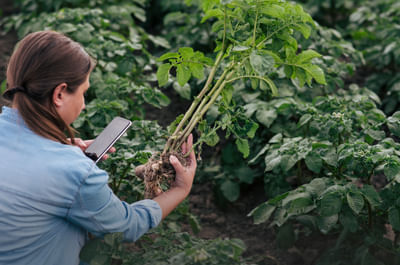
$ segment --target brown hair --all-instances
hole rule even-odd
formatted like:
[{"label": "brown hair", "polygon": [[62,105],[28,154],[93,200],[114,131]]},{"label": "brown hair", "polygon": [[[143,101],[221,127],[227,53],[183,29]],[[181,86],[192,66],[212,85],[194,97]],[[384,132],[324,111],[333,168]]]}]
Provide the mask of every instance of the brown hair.
[{"label": "brown hair", "polygon": [[7,99],[12,101],[18,109],[20,114],[30,129],[42,136],[65,144],[69,144],[66,134],[73,140],[75,132],[71,126],[65,123],[58,113],[52,101],[53,90],[61,83],[66,83],[68,93],[74,93],[79,86],[84,83],[88,75],[92,70],[94,66],[94,61],[84,50],[81,45],[60,33],[52,31],[39,31],[41,32],[30,33],[18,43],[9,61],[7,69],[7,89],[3,95]]}]

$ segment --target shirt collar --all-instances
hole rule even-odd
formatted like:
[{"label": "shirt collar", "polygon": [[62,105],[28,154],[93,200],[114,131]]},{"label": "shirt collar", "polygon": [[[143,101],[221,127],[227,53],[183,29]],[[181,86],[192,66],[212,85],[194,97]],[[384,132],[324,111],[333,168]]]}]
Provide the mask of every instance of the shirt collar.
[{"label": "shirt collar", "polygon": [[27,127],[25,122],[21,116],[20,115],[18,110],[14,108],[6,107],[8,106],[3,106],[1,115],[6,119],[9,121],[19,124],[23,124],[26,128]]}]

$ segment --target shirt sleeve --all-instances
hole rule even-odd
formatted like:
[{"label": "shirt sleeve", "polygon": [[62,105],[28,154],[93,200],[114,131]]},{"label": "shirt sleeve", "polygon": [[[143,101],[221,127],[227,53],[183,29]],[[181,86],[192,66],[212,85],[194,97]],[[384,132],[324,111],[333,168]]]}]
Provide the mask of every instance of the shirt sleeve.
[{"label": "shirt sleeve", "polygon": [[92,172],[85,180],[80,187],[70,208],[67,215],[67,220],[77,225],[98,236],[108,233],[119,232],[123,232],[126,241],[135,241],[151,228],[155,227],[160,223],[162,216],[162,211],[158,203],[153,200],[143,200],[130,204],[120,200],[112,191],[108,185],[108,175],[105,171],[98,169],[95,165],[95,169]]}]

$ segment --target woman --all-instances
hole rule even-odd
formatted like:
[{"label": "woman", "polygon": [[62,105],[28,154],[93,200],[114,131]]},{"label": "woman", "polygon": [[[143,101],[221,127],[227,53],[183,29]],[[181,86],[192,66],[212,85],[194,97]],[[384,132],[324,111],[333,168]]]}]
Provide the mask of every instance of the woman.
[{"label": "woman", "polygon": [[[86,143],[74,141],[74,131],[70,125],[85,107],[84,94],[89,87],[89,77],[94,65],[93,61],[80,45],[62,34],[50,31],[42,31],[27,35],[18,45],[10,59],[7,71],[7,89],[3,96],[11,102],[11,108],[3,107],[0,118],[0,264],[31,264],[35,265],[42,264],[79,264],[79,253],[85,242],[87,232],[100,236],[112,232],[123,232],[126,241],[134,241],[150,229],[154,227],[180,203],[190,192],[196,168],[196,161],[193,151],[190,155],[191,165],[184,168],[175,157],[171,156],[170,161],[176,171],[176,181],[170,190],[160,194],[152,200],[144,200],[131,204],[119,200],[107,186],[108,176],[106,172],[98,168],[93,161],[85,156],[83,152],[87,147]],[[182,151],[192,150],[192,135],[182,147]]]}]

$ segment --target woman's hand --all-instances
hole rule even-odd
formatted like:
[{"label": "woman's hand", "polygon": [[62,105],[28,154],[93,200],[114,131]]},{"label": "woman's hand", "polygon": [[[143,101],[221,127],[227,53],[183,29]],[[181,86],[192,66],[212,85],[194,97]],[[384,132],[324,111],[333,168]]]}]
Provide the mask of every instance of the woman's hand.
[{"label": "woman's hand", "polygon": [[169,160],[176,172],[176,176],[175,181],[172,186],[183,189],[188,195],[190,192],[194,178],[195,173],[197,164],[194,152],[192,149],[193,143],[193,138],[192,134],[190,134],[186,143],[183,143],[181,148],[184,155],[190,152],[189,157],[189,163],[187,167],[184,167],[175,156],[171,155]]},{"label": "woman's hand", "polygon": [[185,168],[174,155],[170,157],[170,162],[174,168],[176,172],[176,176],[175,181],[169,190],[160,194],[152,200],[157,202],[162,210],[162,218],[164,218],[174,209],[187,197],[190,192],[194,178],[195,173],[197,164],[194,152],[192,149],[193,140],[193,136],[191,134],[188,138],[187,142],[182,145],[182,152],[185,154],[190,151],[189,158],[190,164]]},{"label": "woman's hand", "polygon": [[[74,145],[78,147],[83,151],[84,151],[91,145],[94,140],[83,140],[80,138],[74,138]],[[116,151],[115,147],[111,147],[108,151],[108,153],[114,153]],[[105,160],[109,157],[108,154],[106,154],[100,159]]]}]

